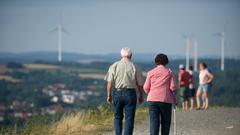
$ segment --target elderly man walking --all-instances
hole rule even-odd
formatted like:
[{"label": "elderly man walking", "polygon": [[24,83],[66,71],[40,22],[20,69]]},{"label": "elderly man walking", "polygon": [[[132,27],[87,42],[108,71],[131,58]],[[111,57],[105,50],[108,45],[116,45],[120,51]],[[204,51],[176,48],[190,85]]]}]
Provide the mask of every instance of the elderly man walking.
[{"label": "elderly man walking", "polygon": [[[122,135],[122,133],[123,119],[125,114],[125,124],[124,135],[131,135],[133,134],[134,124],[134,120],[136,108],[137,100],[137,90],[139,93],[139,97],[138,99],[139,103],[142,103],[144,99],[143,96],[143,90],[144,78],[142,74],[142,71],[131,61],[132,55],[131,49],[126,47],[121,49],[121,60],[116,62],[115,63],[111,65],[105,78],[107,82],[107,102],[114,105],[114,122],[115,134],[118,135]],[[112,91],[113,88],[113,93]]]}]

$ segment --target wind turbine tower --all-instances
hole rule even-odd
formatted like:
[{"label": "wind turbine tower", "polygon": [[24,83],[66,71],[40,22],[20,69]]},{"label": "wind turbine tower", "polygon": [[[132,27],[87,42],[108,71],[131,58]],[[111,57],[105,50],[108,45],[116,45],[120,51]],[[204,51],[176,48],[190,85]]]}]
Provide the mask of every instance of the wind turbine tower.
[{"label": "wind turbine tower", "polygon": [[198,67],[198,46],[196,38],[194,41],[194,70],[196,73],[198,69],[197,65]]},{"label": "wind turbine tower", "polygon": [[57,56],[57,60],[60,64],[62,61],[62,57],[63,59],[62,54],[62,33],[68,33],[63,27],[61,21],[61,17],[60,19],[60,23],[59,23],[57,28],[56,28],[51,31],[50,32],[50,33],[55,32],[59,33],[58,34],[58,43]]},{"label": "wind turbine tower", "polygon": [[61,23],[58,25],[58,62],[62,62],[62,30],[63,32],[62,28],[63,30]]},{"label": "wind turbine tower", "polygon": [[187,37],[186,35],[186,69],[189,69],[190,57],[190,37]]},{"label": "wind turbine tower", "polygon": [[222,32],[220,33],[221,43],[221,71],[224,71],[225,65],[225,59],[224,57],[225,53],[224,55],[225,51],[225,41],[224,36],[225,36],[224,32]]}]

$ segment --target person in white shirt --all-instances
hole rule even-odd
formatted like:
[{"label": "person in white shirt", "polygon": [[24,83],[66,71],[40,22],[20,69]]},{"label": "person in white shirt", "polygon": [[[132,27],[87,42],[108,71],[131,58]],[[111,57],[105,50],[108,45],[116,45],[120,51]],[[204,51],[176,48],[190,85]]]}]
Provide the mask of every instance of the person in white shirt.
[{"label": "person in white shirt", "polygon": [[208,88],[209,83],[211,83],[214,77],[213,74],[210,73],[207,69],[207,64],[205,63],[200,63],[199,66],[200,71],[199,76],[199,86],[197,92],[196,98],[197,104],[197,110],[200,110],[201,102],[200,103],[202,95],[203,94],[205,101],[204,100],[205,104],[205,105],[203,109],[206,110],[208,109],[209,105],[208,89],[209,87]]}]

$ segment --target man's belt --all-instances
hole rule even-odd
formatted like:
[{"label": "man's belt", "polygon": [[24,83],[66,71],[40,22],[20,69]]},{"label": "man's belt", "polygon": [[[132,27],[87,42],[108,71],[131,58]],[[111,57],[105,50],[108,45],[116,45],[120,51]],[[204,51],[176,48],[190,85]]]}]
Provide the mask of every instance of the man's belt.
[{"label": "man's belt", "polygon": [[115,88],[115,90],[120,91],[131,91],[136,89],[134,88]]}]

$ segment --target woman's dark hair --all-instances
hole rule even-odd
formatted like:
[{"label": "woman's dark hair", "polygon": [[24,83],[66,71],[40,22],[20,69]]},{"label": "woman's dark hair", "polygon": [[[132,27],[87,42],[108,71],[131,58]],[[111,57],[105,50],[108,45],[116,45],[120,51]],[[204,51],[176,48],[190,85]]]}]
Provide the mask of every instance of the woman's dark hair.
[{"label": "woman's dark hair", "polygon": [[155,64],[158,65],[164,65],[164,66],[169,63],[169,61],[167,55],[160,53],[162,54],[158,54],[155,58]]},{"label": "woman's dark hair", "polygon": [[207,64],[204,62],[202,63],[201,63],[205,70],[207,68]]},{"label": "woman's dark hair", "polygon": [[193,71],[191,70],[193,70],[193,66],[191,65],[189,66],[189,70]]}]

